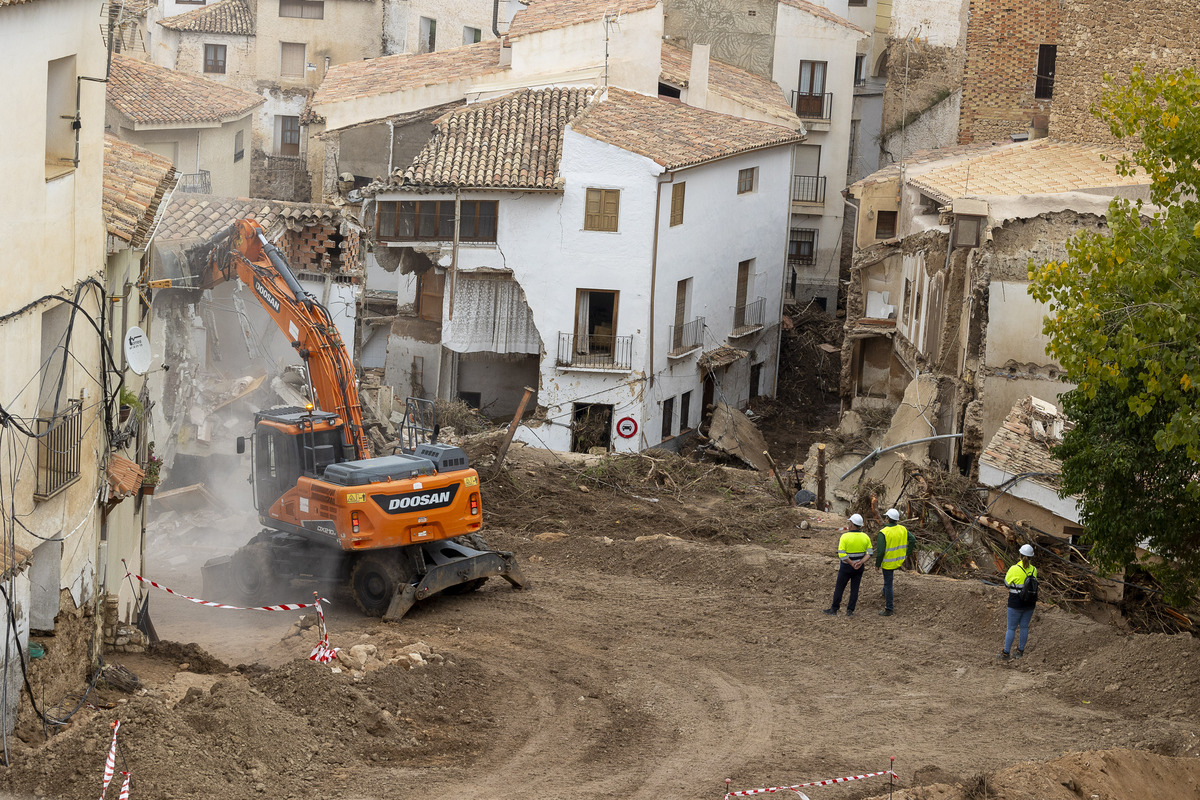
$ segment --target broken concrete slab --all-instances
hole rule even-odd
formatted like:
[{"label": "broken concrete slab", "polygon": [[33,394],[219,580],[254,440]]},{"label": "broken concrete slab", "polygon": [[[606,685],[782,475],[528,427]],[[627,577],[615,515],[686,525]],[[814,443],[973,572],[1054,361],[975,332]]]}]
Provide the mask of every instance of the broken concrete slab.
[{"label": "broken concrete slab", "polygon": [[208,511],[225,509],[226,505],[221,499],[207,490],[203,484],[194,484],[180,488],[158,493],[155,497],[155,506],[165,511],[175,511],[183,513],[198,511]]},{"label": "broken concrete slab", "polygon": [[710,444],[714,447],[761,471],[768,471],[770,467],[765,453],[767,449],[766,441],[756,426],[745,414],[723,402],[718,402],[714,406],[710,422],[709,432]]}]

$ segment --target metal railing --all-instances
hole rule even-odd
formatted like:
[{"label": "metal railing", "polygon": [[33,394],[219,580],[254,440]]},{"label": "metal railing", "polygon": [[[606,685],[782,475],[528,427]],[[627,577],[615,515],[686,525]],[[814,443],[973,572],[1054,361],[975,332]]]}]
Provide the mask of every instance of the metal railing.
[{"label": "metal railing", "polygon": [[36,418],[38,453],[37,478],[34,498],[40,500],[47,499],[77,480],[80,476],[80,461],[82,426],[82,400],[73,399],[69,401],[65,410],[57,416]]},{"label": "metal railing", "polygon": [[177,187],[178,191],[186,193],[194,193],[211,194],[211,178],[210,171],[206,170],[201,170],[196,173],[189,173],[180,175]]},{"label": "metal railing", "polygon": [[825,196],[826,178],[822,176],[793,175],[792,200],[796,202],[816,204],[824,204]]},{"label": "metal railing", "polygon": [[559,332],[558,343],[557,365],[561,367],[612,370],[630,370],[632,362],[632,336],[619,336],[608,334],[593,334],[578,336],[572,333]]},{"label": "metal railing", "polygon": [[806,119],[830,120],[832,107],[832,93],[811,93],[792,91],[792,104],[796,111],[797,116]]},{"label": "metal railing", "polygon": [[742,306],[733,306],[733,330],[731,335],[744,335],[752,330],[763,326],[765,317],[765,298],[759,298],[754,301]]},{"label": "metal railing", "polygon": [[702,346],[705,317],[697,317],[696,319],[681,326],[670,325],[671,348],[669,354],[674,355],[681,354]]},{"label": "metal railing", "polygon": [[864,88],[867,84],[867,76],[856,76],[854,80],[854,88]]}]

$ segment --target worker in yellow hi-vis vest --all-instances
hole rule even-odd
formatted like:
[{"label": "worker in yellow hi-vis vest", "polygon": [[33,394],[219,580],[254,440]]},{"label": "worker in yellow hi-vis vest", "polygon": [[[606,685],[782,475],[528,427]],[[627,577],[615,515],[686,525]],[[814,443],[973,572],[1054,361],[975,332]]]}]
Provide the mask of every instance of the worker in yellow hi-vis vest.
[{"label": "worker in yellow hi-vis vest", "polygon": [[840,564],[831,607],[823,610],[826,615],[837,616],[846,584],[850,583],[850,593],[846,616],[853,616],[857,601],[861,581],[865,566],[871,554],[871,541],[869,536],[861,530],[863,523],[862,516],[856,513],[850,516],[851,528],[840,537],[838,551]]},{"label": "worker in yellow hi-vis vest", "polygon": [[908,543],[908,533],[906,528],[900,524],[900,513],[896,508],[890,508],[885,515],[889,521],[888,525],[879,530],[875,549],[876,569],[883,571],[883,595],[885,602],[885,608],[879,612],[879,616],[890,616],[894,614],[894,573],[903,563],[907,555]]}]

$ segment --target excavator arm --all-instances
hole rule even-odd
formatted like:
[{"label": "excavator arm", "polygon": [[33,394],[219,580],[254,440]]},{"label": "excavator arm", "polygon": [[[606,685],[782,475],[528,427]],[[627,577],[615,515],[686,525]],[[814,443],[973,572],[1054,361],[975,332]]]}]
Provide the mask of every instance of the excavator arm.
[{"label": "excavator arm", "polygon": [[229,229],[206,244],[190,251],[187,260],[197,288],[207,289],[236,277],[252,290],[256,298],[306,363],[315,405],[322,410],[340,415],[344,420],[345,444],[353,447],[359,459],[370,458],[370,452],[357,391],[354,367],[343,341],[327,310],[299,284],[281,251],[267,240],[260,225],[254,220],[238,219]]}]

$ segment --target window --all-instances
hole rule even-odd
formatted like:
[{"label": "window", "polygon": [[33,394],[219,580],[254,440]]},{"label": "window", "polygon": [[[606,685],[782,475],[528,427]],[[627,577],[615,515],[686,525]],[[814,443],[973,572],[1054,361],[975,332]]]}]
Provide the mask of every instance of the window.
[{"label": "window", "polygon": [[584,226],[584,230],[614,232],[618,231],[618,223],[620,190],[588,188],[586,194],[586,204]]},{"label": "window", "polygon": [[82,432],[82,402],[67,395],[73,391],[71,340],[68,335],[72,318],[71,307],[64,303],[58,303],[43,310],[40,321],[41,329],[40,353],[43,366],[38,393],[38,416],[36,420],[37,444],[37,475],[34,495],[36,499],[46,499],[79,479]]},{"label": "window", "polygon": [[814,264],[818,233],[818,229],[796,229],[792,228],[790,235],[788,257],[789,264],[794,265],[805,266]]},{"label": "window", "polygon": [[1034,96],[1038,99],[1052,99],[1057,45],[1039,45],[1038,60]]},{"label": "window", "polygon": [[737,194],[751,193],[756,189],[757,167],[738,170]]},{"label": "window", "polygon": [[299,155],[300,131],[299,116],[278,116],[280,128],[280,136],[279,155]]},{"label": "window", "polygon": [[753,399],[761,395],[761,383],[762,363],[751,365],[749,381],[749,398]]},{"label": "window", "polygon": [[674,423],[674,397],[665,399],[661,404],[662,410],[661,437],[664,440],[669,438],[673,435]]},{"label": "window", "polygon": [[854,174],[854,166],[860,120],[851,120],[849,139],[848,155],[847,174],[848,178]]},{"label": "window", "polygon": [[682,352],[686,347],[690,347],[692,343],[686,334],[691,332],[686,330],[687,317],[690,301],[692,278],[677,281],[676,300],[674,318],[674,324],[672,332],[671,353]]},{"label": "window", "polygon": [[687,391],[682,394],[680,400],[679,420],[680,433],[690,429],[690,408],[692,391]]},{"label": "window", "polygon": [[868,3],[867,0],[849,0],[848,5],[850,7],[867,7]]},{"label": "window", "polygon": [[744,327],[746,323],[746,307],[750,289],[750,282],[753,263],[753,259],[741,261],[738,265],[736,290],[735,294],[734,329]]},{"label": "window", "polygon": [[204,44],[205,49],[204,72],[223,74],[226,72],[226,53],[227,49],[225,45],[209,44]]},{"label": "window", "polygon": [[280,75],[286,77],[303,77],[305,69],[305,57],[306,45],[302,43],[280,42]]},{"label": "window", "polygon": [[681,182],[673,185],[672,190],[670,221],[670,226],[676,226],[682,224],[684,211],[685,190],[686,182]]},{"label": "window", "polygon": [[285,17],[311,19],[324,19],[324,0],[280,0],[279,11],[279,17]]},{"label": "window", "polygon": [[72,169],[74,160],[74,137],[73,120],[75,112],[76,82],[76,67],[75,56],[69,56],[48,62],[47,78],[45,152],[46,174],[47,179],[63,174]]},{"label": "window", "polygon": [[420,17],[419,22],[419,34],[418,53],[429,53],[435,51],[436,41],[436,20],[424,17]]},{"label": "window", "polygon": [[897,211],[876,211],[876,226],[875,239],[886,239],[894,237],[896,233]]},{"label": "window", "polygon": [[580,288],[577,292],[575,319],[574,350],[575,355],[597,355],[614,356],[616,348],[617,339],[615,335],[619,292]]},{"label": "window", "polygon": [[825,85],[827,62],[809,61],[801,61],[797,97],[797,115],[808,117],[824,118]]},{"label": "window", "polygon": [[466,45],[481,42],[481,29],[468,26],[464,26],[463,33],[463,44]]},{"label": "window", "polygon": [[235,133],[234,150],[234,162],[240,161],[244,156],[244,131],[239,130]]},{"label": "window", "polygon": [[[409,241],[413,240],[452,241],[454,237],[454,219],[455,203],[451,200],[424,200],[420,201],[385,201],[378,203],[376,234],[380,241]],[[459,240],[466,242],[496,242],[498,201],[462,200],[460,204]]]},{"label": "window", "polygon": [[865,86],[866,82],[865,70],[864,72],[866,55],[860,54],[856,56],[854,71],[854,86]]}]

